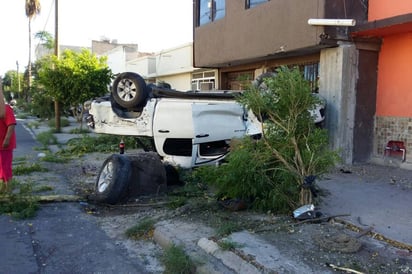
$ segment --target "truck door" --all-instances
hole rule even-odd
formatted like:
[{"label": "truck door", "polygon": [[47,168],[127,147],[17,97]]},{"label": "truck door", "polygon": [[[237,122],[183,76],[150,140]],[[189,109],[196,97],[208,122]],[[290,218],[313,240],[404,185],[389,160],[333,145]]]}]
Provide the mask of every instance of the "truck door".
[{"label": "truck door", "polygon": [[218,160],[224,157],[229,151],[230,140],[233,138],[240,138],[244,136],[246,132],[246,126],[243,107],[235,102],[222,102],[210,103],[196,102],[192,104],[192,115],[194,134],[192,163],[194,166]]},{"label": "truck door", "polygon": [[192,152],[193,126],[191,111],[191,101],[168,99],[163,99],[158,102],[154,116],[153,127],[153,134],[157,151],[161,156],[172,155],[177,156],[192,157]]}]

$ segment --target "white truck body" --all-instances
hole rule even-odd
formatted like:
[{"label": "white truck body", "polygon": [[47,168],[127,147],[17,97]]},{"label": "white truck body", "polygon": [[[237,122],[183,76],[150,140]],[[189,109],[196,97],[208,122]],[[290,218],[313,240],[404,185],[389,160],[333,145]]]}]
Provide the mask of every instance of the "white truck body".
[{"label": "white truck body", "polygon": [[234,100],[228,99],[212,99],[150,98],[140,112],[130,112],[123,118],[113,111],[112,103],[108,100],[104,101],[96,100],[92,102],[89,112],[93,117],[94,123],[94,132],[124,136],[151,137],[154,141],[156,151],[165,161],[177,166],[188,168],[206,164],[215,163],[222,159],[229,151],[229,141],[234,138],[241,138],[246,135],[259,135],[262,129],[261,124],[254,115]]}]

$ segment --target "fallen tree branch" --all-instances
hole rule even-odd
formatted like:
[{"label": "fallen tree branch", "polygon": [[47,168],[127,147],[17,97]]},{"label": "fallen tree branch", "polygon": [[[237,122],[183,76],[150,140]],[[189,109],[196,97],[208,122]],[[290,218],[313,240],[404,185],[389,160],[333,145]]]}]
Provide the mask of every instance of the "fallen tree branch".
[{"label": "fallen tree branch", "polygon": [[350,216],[350,214],[338,214],[340,215],[335,215],[319,217],[318,218],[306,219],[293,224],[290,225],[298,225],[309,222],[320,221],[327,220],[332,218],[339,217]]},{"label": "fallen tree branch", "polygon": [[360,232],[357,236],[356,234],[356,238],[359,238],[367,234],[373,230],[373,227],[370,227],[361,231]]},{"label": "fallen tree branch", "polygon": [[114,204],[116,205],[101,203],[101,205],[102,205],[113,208],[120,208],[137,207],[151,207],[162,206],[167,205],[171,203],[170,201],[165,201],[165,202],[139,203],[120,204]]},{"label": "fallen tree branch", "polygon": [[5,194],[0,196],[0,202],[8,202],[14,200],[24,200],[29,201],[29,200],[46,203],[51,202],[78,202],[87,200],[83,197],[75,195],[44,195],[36,196],[38,195],[26,196],[25,196]]}]

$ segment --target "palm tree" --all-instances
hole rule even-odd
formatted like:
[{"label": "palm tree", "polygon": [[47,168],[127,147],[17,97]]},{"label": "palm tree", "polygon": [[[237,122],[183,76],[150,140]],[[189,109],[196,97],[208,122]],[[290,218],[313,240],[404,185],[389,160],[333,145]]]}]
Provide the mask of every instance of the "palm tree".
[{"label": "palm tree", "polygon": [[31,42],[31,21],[36,15],[40,13],[41,9],[40,2],[39,0],[26,0],[25,3],[25,8],[26,16],[27,16],[29,20],[28,24],[29,28],[29,50],[28,71],[28,91],[25,95],[26,102],[28,99],[28,93],[30,93],[31,87],[31,53],[32,49]]}]

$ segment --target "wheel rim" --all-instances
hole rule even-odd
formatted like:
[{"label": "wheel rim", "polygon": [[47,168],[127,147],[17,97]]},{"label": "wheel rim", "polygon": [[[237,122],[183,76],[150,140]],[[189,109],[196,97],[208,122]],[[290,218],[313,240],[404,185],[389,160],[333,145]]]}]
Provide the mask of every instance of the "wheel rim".
[{"label": "wheel rim", "polygon": [[112,182],[113,169],[113,165],[112,162],[108,162],[104,167],[100,174],[99,179],[97,184],[97,188],[100,193],[105,191]]},{"label": "wheel rim", "polygon": [[124,101],[131,101],[136,97],[137,93],[137,88],[133,81],[132,81],[128,79],[122,79],[119,83],[117,88],[117,92],[120,98]]}]

